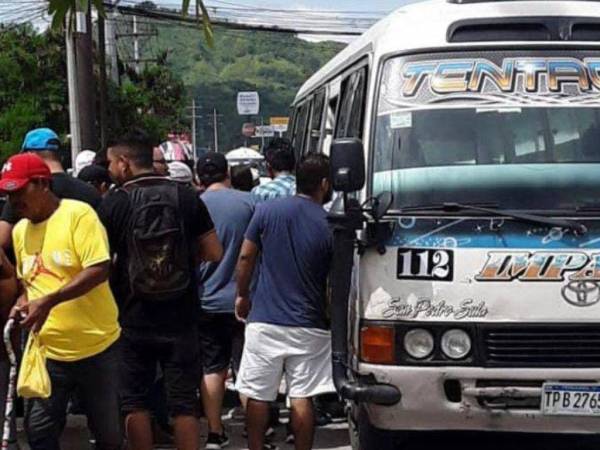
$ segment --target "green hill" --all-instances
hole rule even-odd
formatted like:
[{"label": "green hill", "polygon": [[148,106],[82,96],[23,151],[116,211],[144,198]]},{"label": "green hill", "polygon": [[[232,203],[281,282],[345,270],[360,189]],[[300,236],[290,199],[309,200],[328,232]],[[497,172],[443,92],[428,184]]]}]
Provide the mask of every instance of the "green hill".
[{"label": "green hill", "polygon": [[[212,147],[213,137],[211,115],[214,107],[220,115],[219,127],[220,151],[227,150],[242,144],[245,140],[241,134],[242,123],[247,119],[238,116],[236,108],[237,91],[254,90],[259,91],[261,102],[261,115],[267,123],[270,116],[288,115],[289,106],[301,84],[343,48],[343,44],[331,42],[315,43],[308,42],[291,35],[280,33],[238,31],[216,28],[214,49],[208,48],[200,31],[188,28],[167,26],[158,28],[158,36],[153,44],[155,51],[168,50],[168,64],[175,74],[183,80],[186,86],[195,97],[201,118],[197,119],[198,147]],[[255,118],[255,123],[260,123],[260,118]],[[251,143],[259,143],[258,139]]]}]

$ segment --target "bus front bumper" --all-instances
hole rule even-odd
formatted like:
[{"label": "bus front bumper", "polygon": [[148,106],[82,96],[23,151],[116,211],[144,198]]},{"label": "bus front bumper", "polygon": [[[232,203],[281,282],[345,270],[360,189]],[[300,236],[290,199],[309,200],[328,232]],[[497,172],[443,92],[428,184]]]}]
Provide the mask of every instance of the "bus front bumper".
[{"label": "bus front bumper", "polygon": [[533,369],[462,367],[432,367],[388,366],[360,364],[358,373],[366,375],[373,374],[378,382],[397,386],[402,396],[400,402],[393,406],[364,405],[372,425],[383,430],[458,430],[542,433],[600,433],[600,416],[544,416],[541,411],[542,386],[545,382],[600,383],[600,368],[590,369],[557,369],[539,368]]}]

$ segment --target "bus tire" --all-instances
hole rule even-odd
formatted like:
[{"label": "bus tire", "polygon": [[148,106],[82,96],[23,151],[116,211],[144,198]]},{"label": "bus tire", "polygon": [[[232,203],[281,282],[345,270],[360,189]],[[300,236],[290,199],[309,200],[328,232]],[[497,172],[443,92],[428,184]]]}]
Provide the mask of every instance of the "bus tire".
[{"label": "bus tire", "polygon": [[352,411],[348,411],[347,415],[347,419],[349,434],[350,445],[352,450],[361,450],[359,439],[359,434],[357,421],[355,417],[353,416]]}]

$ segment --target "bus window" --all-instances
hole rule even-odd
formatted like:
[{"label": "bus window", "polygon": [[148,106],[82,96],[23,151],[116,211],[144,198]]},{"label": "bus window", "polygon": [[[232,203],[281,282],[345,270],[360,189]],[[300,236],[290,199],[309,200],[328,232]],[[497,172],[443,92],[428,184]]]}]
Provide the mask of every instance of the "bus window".
[{"label": "bus window", "polygon": [[335,135],[336,138],[351,137],[362,138],[364,113],[366,96],[367,67],[363,67],[345,79],[342,83],[342,96],[338,116]]},{"label": "bus window", "polygon": [[331,154],[330,153],[330,149],[331,143],[333,139],[333,133],[335,122],[335,115],[337,108],[339,94],[335,96],[331,98],[328,103],[324,127],[323,138],[322,152],[327,155]]},{"label": "bus window", "polygon": [[295,132],[295,128],[297,119],[297,111],[298,111],[296,107],[292,106],[289,110],[289,125],[288,130],[284,133],[284,137],[290,139],[290,142],[293,137]]},{"label": "bus window", "polygon": [[305,142],[306,130],[310,109],[310,102],[305,102],[297,109],[292,142],[292,145],[296,152],[297,157],[302,154],[305,146]]},{"label": "bus window", "polygon": [[321,133],[323,121],[323,115],[325,107],[325,90],[323,89],[316,94],[313,101],[313,106],[309,138],[308,147],[308,153],[319,153],[320,151],[319,145],[321,141]]}]

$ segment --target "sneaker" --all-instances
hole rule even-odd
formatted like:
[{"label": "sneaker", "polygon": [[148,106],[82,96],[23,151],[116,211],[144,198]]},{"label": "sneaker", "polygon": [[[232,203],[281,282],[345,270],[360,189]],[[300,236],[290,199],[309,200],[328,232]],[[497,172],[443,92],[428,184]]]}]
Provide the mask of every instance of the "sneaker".
[{"label": "sneaker", "polygon": [[[265,436],[266,438],[270,438],[274,436],[275,432],[275,429],[272,427],[270,425],[265,433]],[[247,427],[244,427],[242,434],[243,437],[246,438],[248,437]]]},{"label": "sneaker", "polygon": [[279,450],[279,447],[276,445],[272,443],[266,442],[263,446],[263,450]]},{"label": "sneaker", "polygon": [[209,433],[207,441],[204,449],[211,450],[219,450],[228,446],[230,442],[228,438],[224,432],[221,434],[213,433]]},{"label": "sneaker", "polygon": [[315,412],[315,424],[318,428],[319,427],[325,426],[332,423],[333,421],[331,415],[328,413],[319,408],[317,408]]},{"label": "sneaker", "polygon": [[289,444],[293,444],[295,441],[295,437],[290,423],[289,422],[286,426],[286,437],[285,442]]}]

